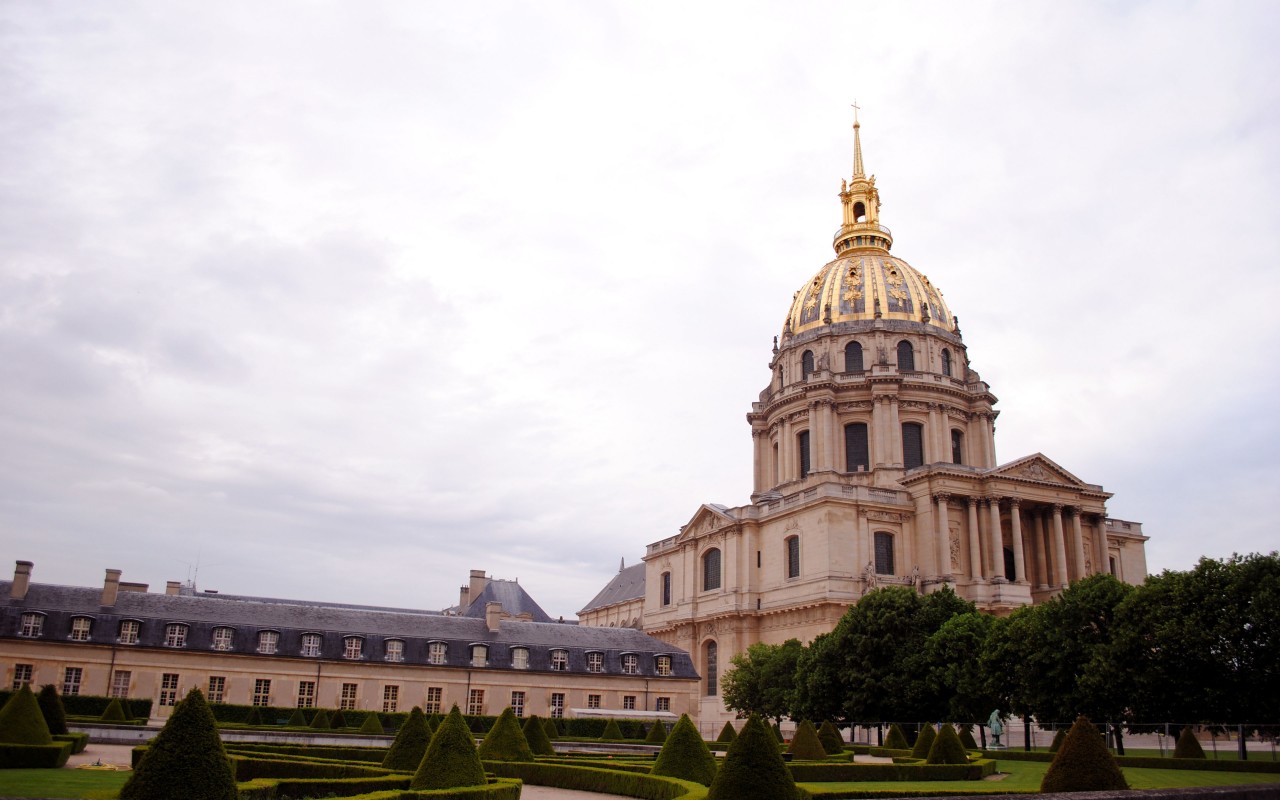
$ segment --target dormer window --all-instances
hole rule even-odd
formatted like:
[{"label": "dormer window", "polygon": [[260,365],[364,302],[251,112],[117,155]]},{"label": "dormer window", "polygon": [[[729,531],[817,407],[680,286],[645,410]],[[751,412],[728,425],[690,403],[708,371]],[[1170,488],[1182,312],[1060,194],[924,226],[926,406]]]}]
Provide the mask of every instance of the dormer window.
[{"label": "dormer window", "polygon": [[71,628],[69,638],[72,641],[88,641],[90,638],[90,634],[92,623],[92,619],[88,617],[74,617],[71,621]]},{"label": "dormer window", "polygon": [[171,623],[166,626],[165,630],[164,647],[179,648],[185,647],[186,643],[188,628],[187,624],[177,623]]},{"label": "dormer window", "polygon": [[258,632],[258,637],[257,652],[261,654],[274,654],[277,652],[279,639],[279,632],[267,630]]},{"label": "dormer window", "polygon": [[471,646],[471,667],[482,668],[488,665],[488,649],[487,645],[479,644],[475,644]]},{"label": "dormer window", "polygon": [[433,641],[428,644],[428,664],[437,665],[442,665],[446,663],[447,651],[447,645],[445,642]]},{"label": "dormer window", "polygon": [[568,651],[560,649],[551,650],[550,657],[550,662],[552,671],[567,671],[568,667]]},{"label": "dormer window", "polygon": [[322,638],[319,634],[311,633],[307,633],[302,635],[301,642],[301,655],[305,657],[319,657],[321,653]]},{"label": "dormer window", "polygon": [[141,623],[136,620],[123,620],[120,624],[119,629],[118,642],[121,644],[138,644]]},{"label": "dormer window", "polygon": [[19,635],[23,637],[32,638],[40,637],[42,635],[45,615],[37,612],[29,612],[21,615],[21,625]]},{"label": "dormer window", "polygon": [[658,676],[670,676],[672,673],[672,658],[668,655],[658,655],[655,659],[655,671]]},{"label": "dormer window", "polygon": [[512,668],[521,670],[528,669],[529,663],[529,649],[522,647],[516,647],[511,649],[511,662]]},{"label": "dormer window", "polygon": [[390,639],[385,641],[385,654],[384,659],[389,662],[394,662],[398,663],[404,661],[404,641],[396,639]]},{"label": "dormer window", "polygon": [[639,659],[637,654],[622,654],[621,663],[622,674],[633,675],[638,674],[639,670]]},{"label": "dormer window", "polygon": [[604,655],[600,652],[590,652],[586,654],[588,672],[599,673],[604,671]]},{"label": "dormer window", "polygon": [[363,638],[356,636],[349,636],[344,638],[344,643],[343,656],[345,659],[356,660],[363,658]]},{"label": "dormer window", "polygon": [[228,627],[217,627],[213,629],[212,638],[212,649],[216,651],[230,651],[233,647],[233,638],[234,632],[232,628]]}]

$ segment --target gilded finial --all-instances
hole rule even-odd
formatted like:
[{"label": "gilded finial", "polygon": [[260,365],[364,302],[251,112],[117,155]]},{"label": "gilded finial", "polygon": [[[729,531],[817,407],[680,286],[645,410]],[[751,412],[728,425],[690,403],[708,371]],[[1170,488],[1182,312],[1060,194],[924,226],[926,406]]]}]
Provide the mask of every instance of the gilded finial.
[{"label": "gilded finial", "polygon": [[855,140],[854,147],[853,179],[865,178],[860,141],[860,124],[858,120],[858,115],[859,107],[855,101],[852,107],[855,113],[855,119],[853,126]]}]

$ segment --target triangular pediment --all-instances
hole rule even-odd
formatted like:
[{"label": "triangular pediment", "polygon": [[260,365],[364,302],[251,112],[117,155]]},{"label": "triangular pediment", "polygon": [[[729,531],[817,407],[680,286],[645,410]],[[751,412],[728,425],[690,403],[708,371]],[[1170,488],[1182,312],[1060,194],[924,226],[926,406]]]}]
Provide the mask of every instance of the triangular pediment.
[{"label": "triangular pediment", "polygon": [[679,539],[683,540],[697,537],[724,527],[737,521],[724,507],[711,504],[703,504],[686,524],[682,527]]},{"label": "triangular pediment", "polygon": [[1084,488],[1089,486],[1064,468],[1042,454],[1036,453],[993,468],[986,474],[991,477],[1003,477]]}]

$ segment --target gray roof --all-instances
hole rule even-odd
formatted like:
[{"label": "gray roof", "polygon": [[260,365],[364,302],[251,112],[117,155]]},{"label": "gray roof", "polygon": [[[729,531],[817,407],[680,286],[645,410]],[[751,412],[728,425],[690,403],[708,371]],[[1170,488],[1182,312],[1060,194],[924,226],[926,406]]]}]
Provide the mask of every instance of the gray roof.
[{"label": "gray roof", "polygon": [[516,616],[525,613],[529,613],[533,622],[554,622],[549,616],[517,582],[506,580],[490,580],[487,585],[462,613],[461,616],[484,619],[486,612],[486,603],[497,602],[501,604],[504,613]]},{"label": "gray roof", "polygon": [[600,592],[578,613],[581,614],[627,601],[643,598],[645,591],[645,564],[641,563],[620,570]]}]

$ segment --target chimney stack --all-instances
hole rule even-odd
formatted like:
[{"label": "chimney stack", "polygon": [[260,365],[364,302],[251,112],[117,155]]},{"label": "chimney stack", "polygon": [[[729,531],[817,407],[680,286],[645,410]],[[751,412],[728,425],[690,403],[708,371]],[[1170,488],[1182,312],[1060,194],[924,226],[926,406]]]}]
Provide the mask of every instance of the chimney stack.
[{"label": "chimney stack", "polygon": [[485,604],[485,614],[486,626],[491,633],[497,633],[500,628],[500,622],[504,615],[501,603],[492,601]]},{"label": "chimney stack", "polygon": [[166,595],[176,595],[180,594],[181,583],[178,581],[168,581],[166,584]]},{"label": "chimney stack", "polygon": [[484,570],[478,570],[474,569],[470,571],[470,577],[468,591],[467,605],[475,601],[484,590],[489,582]]},{"label": "chimney stack", "polygon": [[25,599],[29,586],[33,563],[29,561],[19,560],[16,561],[14,577],[11,586],[11,591],[10,595],[11,599],[18,600]]},{"label": "chimney stack", "polygon": [[116,569],[106,569],[105,574],[104,585],[100,605],[106,607],[114,606],[116,601],[120,586],[120,578],[123,571]]}]

